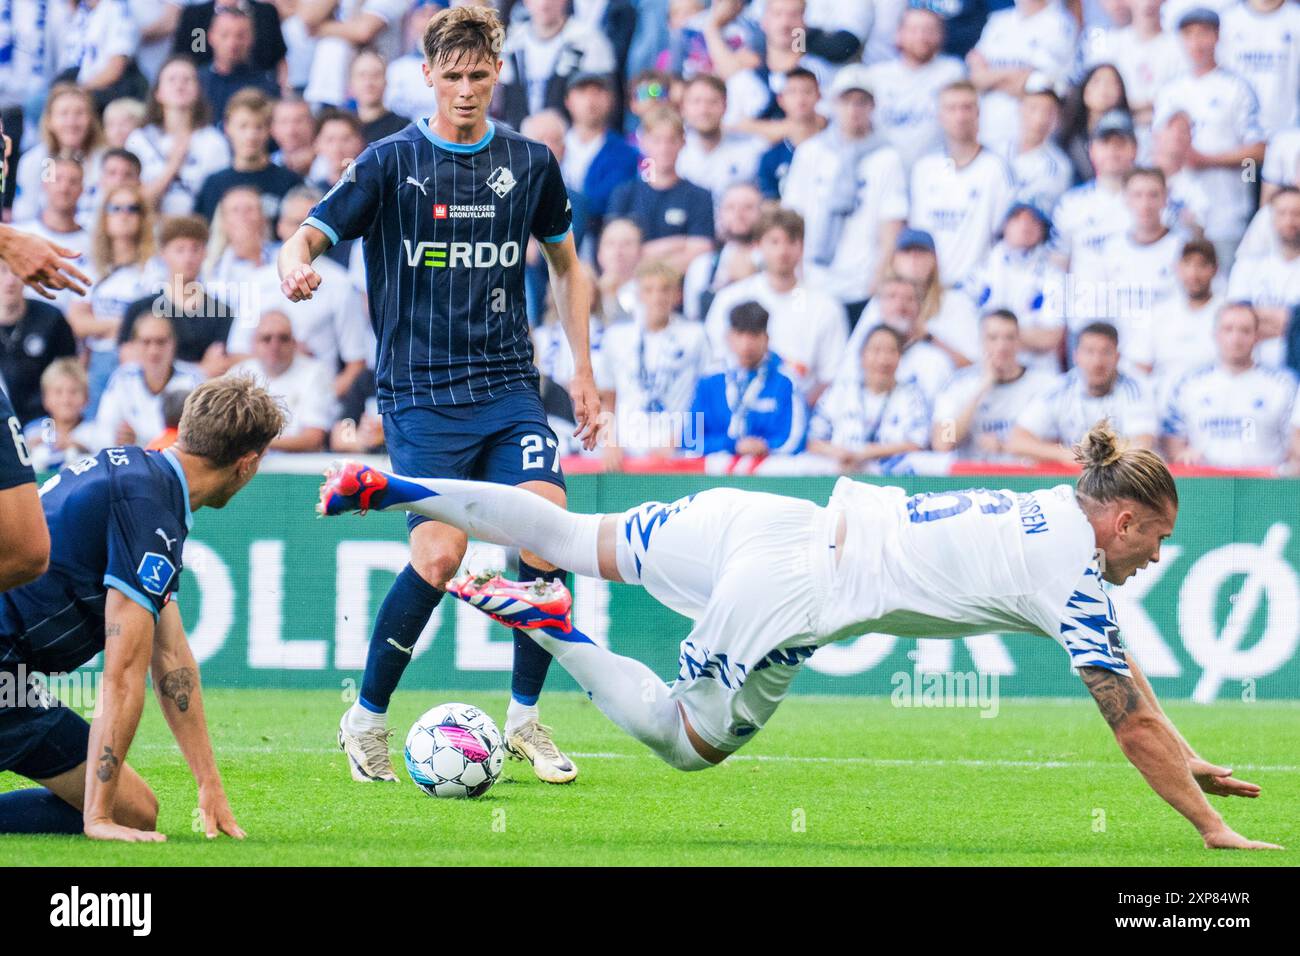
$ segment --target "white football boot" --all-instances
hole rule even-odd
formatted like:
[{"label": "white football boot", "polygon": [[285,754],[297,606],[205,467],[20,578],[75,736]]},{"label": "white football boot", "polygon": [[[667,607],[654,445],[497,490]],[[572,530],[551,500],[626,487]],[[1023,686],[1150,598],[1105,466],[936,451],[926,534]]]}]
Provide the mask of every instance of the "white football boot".
[{"label": "white football boot", "polygon": [[536,776],[544,782],[556,784],[568,783],[576,779],[578,772],[576,765],[560,751],[553,741],[550,729],[531,718],[512,731],[508,732],[506,743],[507,750],[513,758],[527,761],[531,764]]},{"label": "white football boot", "polygon": [[394,732],[384,729],[367,730],[355,735],[346,729],[346,713],[340,724],[337,738],[339,746],[346,754],[353,780],[360,782],[372,782],[376,781],[397,782],[388,748],[388,740]]}]

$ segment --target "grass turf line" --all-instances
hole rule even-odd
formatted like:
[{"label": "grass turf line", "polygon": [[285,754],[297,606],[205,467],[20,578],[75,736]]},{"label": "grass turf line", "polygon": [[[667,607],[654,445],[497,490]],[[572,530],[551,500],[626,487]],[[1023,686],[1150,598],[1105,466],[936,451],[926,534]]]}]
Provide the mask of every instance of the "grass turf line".
[{"label": "grass turf line", "polygon": [[[205,697],[217,755],[236,817],[249,834],[247,842],[209,841],[192,830],[195,787],[154,702],[149,702],[129,759],[159,795],[165,845],[96,844],[77,837],[0,837],[0,865],[674,865],[1294,865],[1295,853],[1205,852],[1191,826],[1156,796],[1122,756],[1091,700],[1002,700],[997,718],[984,720],[975,709],[894,708],[886,698],[796,697],[789,699],[761,734],[727,765],[690,775],[670,769],[608,722],[581,694],[546,694],[541,709],[563,749],[582,755],[578,782],[555,787],[536,781],[527,765],[508,760],[500,782],[480,800],[456,801],[427,798],[408,781],[399,755],[405,731],[424,708],[463,699],[504,720],[505,693],[440,691],[399,694],[391,719],[400,785],[354,784],[333,739],[343,703],[330,691],[212,690]],[[1223,763],[1264,788],[1259,800],[1210,798],[1232,827],[1247,836],[1300,848],[1300,757],[1293,747],[1300,703],[1231,703],[1203,707],[1186,703],[1168,705],[1170,716],[1205,758]],[[0,792],[30,784],[12,773],[3,773]]]}]

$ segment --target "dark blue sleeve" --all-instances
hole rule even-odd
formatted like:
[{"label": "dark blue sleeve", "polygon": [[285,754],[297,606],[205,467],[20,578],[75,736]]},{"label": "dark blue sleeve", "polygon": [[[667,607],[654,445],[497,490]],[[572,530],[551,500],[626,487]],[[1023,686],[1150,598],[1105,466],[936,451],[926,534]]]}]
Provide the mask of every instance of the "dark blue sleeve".
[{"label": "dark blue sleeve", "polygon": [[311,211],[305,223],[318,228],[328,236],[333,245],[345,240],[360,238],[367,232],[379,214],[383,189],[381,164],[373,147],[367,147],[355,161],[347,167],[340,179]]},{"label": "dark blue sleeve", "polygon": [[776,200],[780,198],[778,174],[782,158],[779,145],[769,149],[761,158],[757,174],[757,184],[764,198]]},{"label": "dark blue sleeve", "polygon": [[701,187],[696,187],[697,192],[693,195],[688,203],[688,215],[684,231],[684,235],[704,237],[711,240],[715,238],[713,208],[713,201],[711,193]]},{"label": "dark blue sleeve", "polygon": [[0,388],[0,429],[4,430],[0,437],[0,491],[36,481],[31,462],[30,454],[23,436],[22,426],[6,393]]},{"label": "dark blue sleeve", "polygon": [[632,207],[636,180],[632,179],[619,184],[612,192],[607,209],[607,219],[629,217]]},{"label": "dark blue sleeve", "polygon": [[548,243],[557,243],[562,241],[572,227],[572,208],[558,162],[553,154],[547,149],[547,165],[542,177],[541,195],[531,223],[531,234],[540,241]]},{"label": "dark blue sleeve", "polygon": [[147,483],[137,487],[118,482],[110,495],[107,529],[107,562],[103,583],[105,587],[117,590],[138,603],[156,617],[179,587],[179,553],[185,532],[176,516],[168,512],[159,502],[168,500],[166,489],[151,488]]}]

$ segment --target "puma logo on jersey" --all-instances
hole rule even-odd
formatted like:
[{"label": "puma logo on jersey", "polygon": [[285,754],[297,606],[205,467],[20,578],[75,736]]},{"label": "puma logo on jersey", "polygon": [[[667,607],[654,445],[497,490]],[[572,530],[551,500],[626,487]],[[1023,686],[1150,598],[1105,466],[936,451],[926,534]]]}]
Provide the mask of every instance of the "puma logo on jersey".
[{"label": "puma logo on jersey", "polygon": [[429,177],[426,177],[422,180],[417,181],[414,177],[408,176],[402,185],[411,185],[416,187],[422,195],[427,197],[427,191],[426,187]]},{"label": "puma logo on jersey", "polygon": [[174,547],[177,539],[167,536],[162,528],[157,528],[155,533],[162,538],[167,549],[170,550]]},{"label": "puma logo on jersey", "polygon": [[504,166],[496,168],[487,180],[487,185],[497,196],[503,198],[516,185],[517,181],[509,169]]}]

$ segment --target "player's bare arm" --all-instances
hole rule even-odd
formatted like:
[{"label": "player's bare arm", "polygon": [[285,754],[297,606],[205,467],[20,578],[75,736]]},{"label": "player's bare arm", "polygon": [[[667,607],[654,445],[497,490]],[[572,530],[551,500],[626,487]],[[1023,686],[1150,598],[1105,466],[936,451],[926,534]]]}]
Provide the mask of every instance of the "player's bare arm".
[{"label": "player's bare arm", "polygon": [[311,225],[303,224],[282,246],[277,259],[278,274],[282,282],[281,289],[286,298],[295,302],[311,298],[314,290],[320,286],[321,277],[311,264],[330,247],[330,239],[323,231]]},{"label": "player's bare arm", "polygon": [[569,388],[577,426],[575,435],[588,451],[595,447],[599,425],[601,406],[591,365],[589,341],[591,293],[580,265],[571,231],[558,243],[540,243],[550,271],[551,284],[557,307],[574,360],[574,372]]},{"label": "player's bare arm", "polygon": [[1079,672],[1125,755],[1142,774],[1153,790],[1194,825],[1208,848],[1279,849],[1275,844],[1249,840],[1234,832],[1206,799],[1193,775],[1179,737],[1171,731],[1169,723],[1145,696],[1135,680],[1104,668],[1084,666]]},{"label": "player's bare arm", "polygon": [[221,832],[241,840],[245,835],[235,820],[224,790],[207,727],[198,666],[186,638],[177,604],[169,603],[160,614],[156,628],[151,668],[154,690],[165,718],[198,786],[198,804],[206,837],[213,839]]},{"label": "player's bare arm", "polygon": [[81,254],[75,250],[53,243],[42,237],[22,232],[7,225],[0,225],[0,256],[26,285],[47,300],[53,300],[56,292],[66,289],[83,296],[93,281],[70,262]]},{"label": "player's bare arm", "polygon": [[50,538],[35,484],[27,483],[0,491],[0,593],[36,579],[47,570],[50,556]]},{"label": "player's bare arm", "polygon": [[114,822],[115,802],[128,751],[137,729],[143,707],[146,674],[153,648],[155,625],[152,614],[116,589],[110,589],[107,595],[105,615],[105,641],[102,704],[91,724],[85,774],[84,833],[91,839],[133,842],[163,842],[167,838],[159,832],[140,830]]}]

